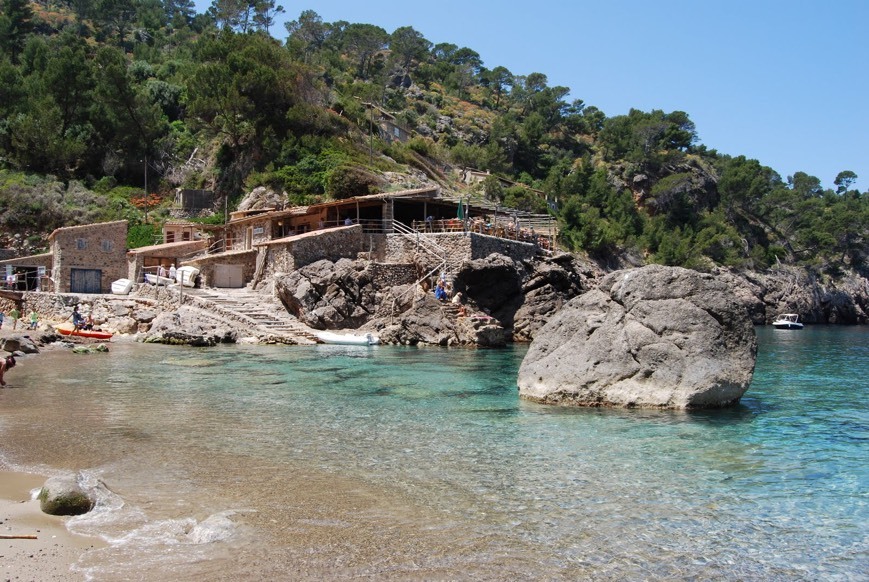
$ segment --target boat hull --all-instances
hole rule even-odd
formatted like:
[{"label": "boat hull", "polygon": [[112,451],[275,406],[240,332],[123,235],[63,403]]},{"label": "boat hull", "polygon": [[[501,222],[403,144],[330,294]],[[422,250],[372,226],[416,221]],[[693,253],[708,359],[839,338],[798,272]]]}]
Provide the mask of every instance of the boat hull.
[{"label": "boat hull", "polygon": [[110,339],[113,335],[112,333],[98,330],[77,330],[70,324],[57,325],[55,328],[59,334],[69,336],[82,337],[94,339]]},{"label": "boat hull", "polygon": [[182,266],[177,269],[176,276],[177,280],[182,286],[189,287],[195,287],[195,280],[200,271],[198,268],[190,266]]},{"label": "boat hull", "polygon": [[379,338],[369,333],[362,335],[340,334],[329,332],[318,332],[316,335],[322,342],[327,344],[348,345],[361,345],[363,346],[378,345],[380,342]]},{"label": "boat hull", "polygon": [[803,329],[803,324],[799,323],[787,322],[775,322],[771,325],[773,325],[775,329],[796,330]]},{"label": "boat hull", "polygon": [[129,294],[132,288],[133,281],[127,279],[121,279],[114,281],[111,285],[111,290],[113,294],[120,295],[125,295]]},{"label": "boat hull", "polygon": [[145,274],[145,279],[149,284],[156,285],[168,285],[173,284],[176,282],[170,278],[166,277],[162,277],[157,275],[151,274]]}]

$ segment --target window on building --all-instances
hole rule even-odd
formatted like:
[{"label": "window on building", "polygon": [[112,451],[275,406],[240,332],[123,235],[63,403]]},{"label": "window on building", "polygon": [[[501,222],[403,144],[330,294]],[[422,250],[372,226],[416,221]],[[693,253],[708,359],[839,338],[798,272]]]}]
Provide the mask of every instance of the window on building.
[{"label": "window on building", "polygon": [[167,231],[166,236],[166,241],[167,243],[171,243],[175,242],[175,232],[173,231]]},{"label": "window on building", "polygon": [[104,239],[101,243],[101,247],[102,251],[107,253],[112,251],[113,249],[113,241]]},{"label": "window on building", "polygon": [[82,238],[78,238],[77,240],[76,238],[76,249],[79,250],[83,250],[87,249],[87,239]]}]

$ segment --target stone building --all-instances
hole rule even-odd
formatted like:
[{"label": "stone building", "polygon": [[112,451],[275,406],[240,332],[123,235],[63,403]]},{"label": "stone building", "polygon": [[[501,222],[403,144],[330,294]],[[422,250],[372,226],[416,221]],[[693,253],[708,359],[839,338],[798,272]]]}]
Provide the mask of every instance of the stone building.
[{"label": "stone building", "polygon": [[180,266],[190,259],[203,253],[208,247],[208,239],[201,239],[167,243],[136,248],[127,252],[128,271],[125,277],[135,282],[142,282],[146,273],[156,274],[160,266],[167,270],[172,266]]},{"label": "stone building", "polygon": [[127,265],[126,256],[128,221],[118,221],[61,228],[57,229],[49,235],[50,250],[52,258],[51,278],[54,291],[64,293],[110,293],[112,281],[127,277]]},{"label": "stone building", "polygon": [[14,286],[6,285],[8,289],[18,291],[32,291],[36,290],[66,293],[111,293],[111,282],[127,276],[126,248],[128,223],[124,220],[111,222],[59,228],[49,235],[50,252],[0,261],[0,272],[5,283],[11,275],[14,279]]}]

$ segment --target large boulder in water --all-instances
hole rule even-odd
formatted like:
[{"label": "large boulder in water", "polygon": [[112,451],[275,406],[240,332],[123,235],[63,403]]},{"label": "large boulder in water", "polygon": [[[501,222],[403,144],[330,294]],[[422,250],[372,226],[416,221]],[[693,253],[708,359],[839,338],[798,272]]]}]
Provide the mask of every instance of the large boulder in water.
[{"label": "large boulder in water", "polygon": [[518,382],[521,397],[544,403],[586,406],[652,407],[677,409],[719,407],[737,402],[749,386],[754,370],[757,346],[755,333],[745,308],[735,300],[730,289],[712,276],[681,268],[653,265],[646,267],[615,272],[602,279],[598,288],[572,300],[550,320],[536,336],[519,370]]}]

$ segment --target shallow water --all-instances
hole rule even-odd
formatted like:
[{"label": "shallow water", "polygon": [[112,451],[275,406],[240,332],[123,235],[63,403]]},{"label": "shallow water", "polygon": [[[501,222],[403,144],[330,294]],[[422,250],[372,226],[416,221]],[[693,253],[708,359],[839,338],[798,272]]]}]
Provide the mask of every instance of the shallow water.
[{"label": "shallow water", "polygon": [[94,513],[70,520],[70,530],[107,539],[108,547],[85,555],[75,568],[97,580],[378,578],[383,579],[859,579],[869,570],[867,488],[869,329],[814,326],[797,333],[758,328],[760,348],[754,383],[738,408],[695,413],[551,408],[518,400],[515,379],[525,348],[498,350],[339,346],[293,347],[238,346],[204,349],[114,343],[108,355],[76,356],[62,351],[24,360],[9,375],[11,389],[0,392],[0,465],[49,472],[59,469],[84,470],[89,479],[102,479],[111,490]]}]

